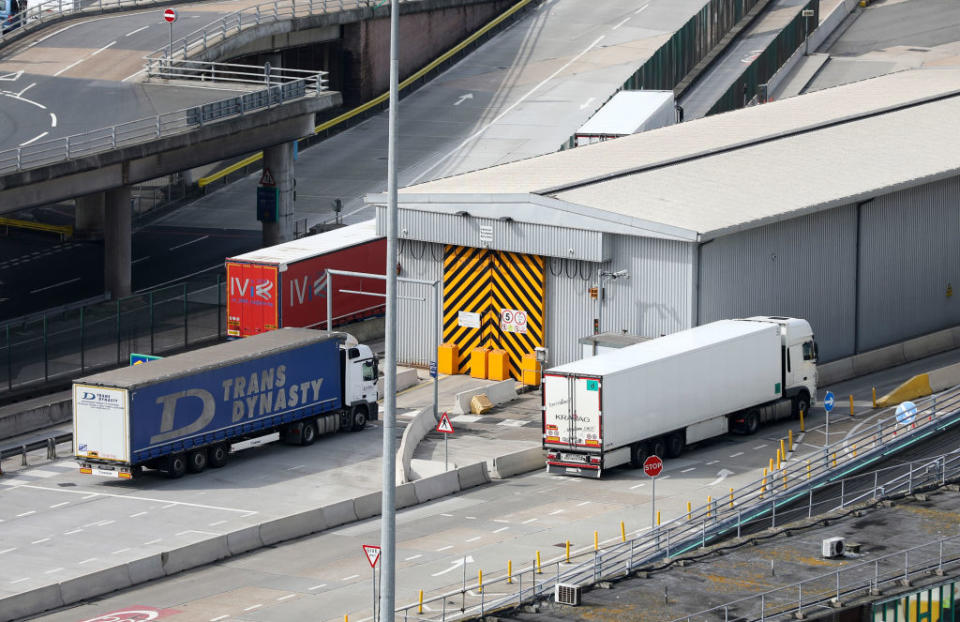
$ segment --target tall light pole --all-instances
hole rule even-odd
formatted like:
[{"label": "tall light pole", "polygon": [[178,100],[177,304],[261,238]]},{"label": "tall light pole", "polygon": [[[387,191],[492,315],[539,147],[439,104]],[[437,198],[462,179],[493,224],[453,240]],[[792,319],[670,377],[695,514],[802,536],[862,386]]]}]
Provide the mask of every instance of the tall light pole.
[{"label": "tall light pole", "polygon": [[399,9],[397,0],[391,0],[390,19],[390,48],[387,199],[386,299],[384,402],[382,474],[383,485],[381,519],[381,585],[380,602],[381,622],[394,622],[395,602],[395,562],[396,558],[395,503],[396,469],[395,430],[396,426],[397,296],[397,237],[398,225],[396,144],[398,109],[398,83],[399,63],[397,50]]}]

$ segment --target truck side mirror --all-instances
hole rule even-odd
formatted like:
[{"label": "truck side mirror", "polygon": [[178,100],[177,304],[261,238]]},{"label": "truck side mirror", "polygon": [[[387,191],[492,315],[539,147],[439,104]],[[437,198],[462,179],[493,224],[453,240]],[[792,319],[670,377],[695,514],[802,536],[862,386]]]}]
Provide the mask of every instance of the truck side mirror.
[{"label": "truck side mirror", "polygon": [[350,348],[348,351],[348,358],[352,360],[357,358],[361,355],[358,348]]}]

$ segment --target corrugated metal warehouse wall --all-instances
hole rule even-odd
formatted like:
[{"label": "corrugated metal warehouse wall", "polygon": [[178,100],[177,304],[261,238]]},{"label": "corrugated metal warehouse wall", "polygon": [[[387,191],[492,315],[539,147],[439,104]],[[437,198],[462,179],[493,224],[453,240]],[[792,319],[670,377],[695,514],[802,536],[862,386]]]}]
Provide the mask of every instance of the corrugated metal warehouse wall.
[{"label": "corrugated metal warehouse wall", "polygon": [[860,216],[859,350],[867,350],[960,324],[960,209],[960,177],[953,178],[882,196],[862,205]]},{"label": "corrugated metal warehouse wall", "polygon": [[[434,318],[431,305],[433,293],[431,287],[405,283],[398,283],[398,318],[397,344],[400,363],[426,365],[437,357],[433,349],[433,334]],[[442,278],[444,245],[407,240],[400,240],[398,260],[401,266],[400,277],[434,281]],[[440,310],[443,304],[442,287],[441,283],[440,296]]]},{"label": "corrugated metal warehouse wall", "polygon": [[[610,235],[610,256],[618,258],[602,266],[605,271],[628,270],[629,279],[605,280],[606,298],[603,310],[601,331],[623,331],[644,336],[658,336],[691,327],[694,315],[693,288],[695,281],[695,245],[684,242],[627,236]],[[590,298],[589,288],[596,284],[598,263],[548,258],[546,264],[547,345],[549,349],[550,365],[562,364],[580,358],[578,339],[593,334],[593,321],[597,316],[597,300]]]},{"label": "corrugated metal warehouse wall", "polygon": [[732,234],[702,244],[700,251],[699,323],[756,315],[783,315],[808,319],[816,335],[821,359],[827,361],[854,354],[854,327],[856,236],[856,206],[846,206],[828,211]]}]

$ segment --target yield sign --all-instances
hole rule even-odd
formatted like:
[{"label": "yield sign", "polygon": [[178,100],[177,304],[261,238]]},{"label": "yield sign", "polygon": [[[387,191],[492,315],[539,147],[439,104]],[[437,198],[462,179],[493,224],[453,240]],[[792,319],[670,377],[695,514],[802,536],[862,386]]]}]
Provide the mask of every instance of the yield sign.
[{"label": "yield sign", "polygon": [[450,434],[454,433],[454,429],[450,421],[446,412],[444,412],[435,430],[442,433]]},{"label": "yield sign", "polygon": [[371,545],[362,545],[363,550],[371,567],[371,568],[375,568],[376,565],[381,553],[381,549],[379,546]]}]

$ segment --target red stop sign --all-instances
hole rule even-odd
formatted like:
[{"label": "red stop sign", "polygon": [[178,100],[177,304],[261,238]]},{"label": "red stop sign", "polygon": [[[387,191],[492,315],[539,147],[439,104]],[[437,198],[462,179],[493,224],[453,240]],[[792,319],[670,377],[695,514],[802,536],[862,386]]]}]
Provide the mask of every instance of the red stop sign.
[{"label": "red stop sign", "polygon": [[174,8],[166,8],[163,13],[163,17],[165,21],[171,23],[175,22],[177,18],[177,14]]},{"label": "red stop sign", "polygon": [[644,473],[651,478],[658,476],[661,472],[663,467],[663,461],[657,456],[653,455],[646,459],[643,464]]}]

